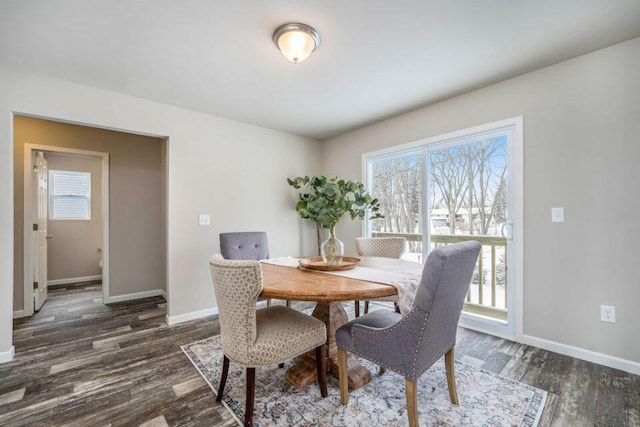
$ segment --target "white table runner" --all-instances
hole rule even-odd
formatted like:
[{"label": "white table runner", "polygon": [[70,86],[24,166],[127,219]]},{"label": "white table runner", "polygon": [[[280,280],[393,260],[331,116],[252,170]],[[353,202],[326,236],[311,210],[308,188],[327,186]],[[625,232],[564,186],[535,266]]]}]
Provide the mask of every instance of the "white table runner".
[{"label": "white table runner", "polygon": [[[374,257],[360,257],[362,261],[353,269],[340,271],[318,271],[318,272],[367,281],[385,284],[393,286],[397,289],[399,301],[398,303],[400,310],[403,315],[407,313],[412,307],[415,296],[421,277],[423,265],[409,261],[388,258]],[[299,266],[297,258],[289,257],[281,257],[261,260],[261,262],[277,265],[298,268]]]}]

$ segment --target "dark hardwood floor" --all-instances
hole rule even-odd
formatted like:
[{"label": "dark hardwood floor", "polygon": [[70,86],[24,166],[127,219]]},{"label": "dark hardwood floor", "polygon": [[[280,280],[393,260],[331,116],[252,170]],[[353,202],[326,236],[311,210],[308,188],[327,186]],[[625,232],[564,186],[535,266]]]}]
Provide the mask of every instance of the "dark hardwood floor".
[{"label": "dark hardwood floor", "polygon": [[[166,302],[159,297],[108,305],[101,304],[101,288],[98,282],[51,289],[49,299],[41,311],[32,317],[14,320],[14,342],[17,357],[11,362],[0,366],[0,426],[7,426],[233,426],[235,422],[226,409],[215,401],[215,396],[181,350],[180,346],[219,333],[218,321],[210,317],[168,327],[165,320]],[[459,360],[541,388],[550,392],[540,426],[640,426],[640,377],[591,363],[460,328],[456,354]],[[309,304],[297,303],[296,307],[303,308]],[[347,311],[353,313],[353,305]]]}]

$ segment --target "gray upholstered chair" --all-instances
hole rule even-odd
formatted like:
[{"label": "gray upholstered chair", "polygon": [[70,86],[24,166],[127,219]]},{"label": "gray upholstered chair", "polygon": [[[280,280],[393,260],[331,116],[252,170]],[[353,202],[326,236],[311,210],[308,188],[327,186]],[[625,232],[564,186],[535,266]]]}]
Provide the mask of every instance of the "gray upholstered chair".
[{"label": "gray upholstered chair", "polygon": [[406,392],[409,426],[418,426],[417,392],[416,387],[418,378],[444,354],[449,395],[453,405],[458,403],[454,374],[454,350],[457,326],[462,308],[481,247],[475,240],[439,247],[430,253],[426,262],[412,308],[404,317],[392,310],[378,310],[346,323],[335,332],[338,349],[341,403],[348,403],[348,384],[346,372],[347,352],[353,353],[404,376],[406,381]]},{"label": "gray upholstered chair", "polygon": [[[230,232],[226,233],[220,233],[219,237],[221,253],[225,259],[238,260],[260,260],[269,258],[269,246],[266,232]],[[267,306],[271,306],[271,299],[267,299]],[[288,308],[291,304],[290,301],[285,302]],[[259,298],[259,300],[264,300],[264,298]]]},{"label": "gray upholstered chair", "polygon": [[251,425],[254,411],[255,379],[255,367],[280,364],[315,348],[318,379],[322,396],[327,397],[326,378],[326,326],[322,321],[287,307],[277,306],[256,309],[256,302],[263,286],[261,264],[256,261],[226,260],[220,255],[213,255],[210,259],[210,267],[219,314],[221,341],[223,355],[223,368],[216,401],[221,402],[224,390],[230,361],[246,366],[246,390],[245,425]]},{"label": "gray upholstered chair", "polygon": [[226,259],[243,260],[259,260],[269,258],[269,246],[266,232],[231,232],[227,233],[220,233],[219,237],[220,241],[220,247],[222,256]]},{"label": "gray upholstered chair", "polygon": [[[356,239],[356,250],[359,256],[370,256],[392,258],[400,259],[406,250],[406,239],[403,237],[378,237],[370,238],[360,237]],[[397,294],[396,296],[373,299],[375,301],[392,301],[395,305],[398,301]],[[360,317],[360,301],[355,301],[355,316]],[[365,301],[364,308],[364,313],[367,314],[369,310],[369,301]]]}]

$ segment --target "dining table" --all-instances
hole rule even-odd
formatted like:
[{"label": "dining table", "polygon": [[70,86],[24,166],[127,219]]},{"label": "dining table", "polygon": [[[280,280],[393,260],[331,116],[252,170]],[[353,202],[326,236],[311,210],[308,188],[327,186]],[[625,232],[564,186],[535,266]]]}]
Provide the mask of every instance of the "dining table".
[{"label": "dining table", "polygon": [[[349,318],[341,302],[350,301],[361,301],[397,295],[396,287],[388,283],[383,283],[370,275],[365,279],[350,277],[319,271],[296,268],[291,265],[280,265],[266,261],[261,263],[263,276],[263,289],[260,295],[266,298],[300,301],[310,301],[316,303],[312,316],[324,322],[327,329],[327,369],[334,377],[339,378],[338,360],[335,333],[338,328],[348,322]],[[309,352],[296,360],[295,364],[288,369],[285,374],[286,381],[301,388],[316,381],[315,352]],[[366,264],[383,270],[388,269],[396,271],[405,270],[419,276],[422,268],[420,264],[409,261],[386,258],[366,257]],[[359,388],[371,381],[371,372],[350,354],[347,361],[348,383],[351,389]]]}]

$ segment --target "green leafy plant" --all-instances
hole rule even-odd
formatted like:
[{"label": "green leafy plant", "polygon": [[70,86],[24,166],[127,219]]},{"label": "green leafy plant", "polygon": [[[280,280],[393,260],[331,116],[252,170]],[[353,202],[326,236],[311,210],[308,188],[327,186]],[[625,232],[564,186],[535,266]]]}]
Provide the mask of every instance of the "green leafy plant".
[{"label": "green leafy plant", "polygon": [[299,195],[299,200],[296,206],[296,210],[301,218],[313,221],[316,225],[318,241],[318,251],[320,246],[320,227],[330,230],[333,235],[333,230],[343,216],[347,214],[353,219],[365,220],[367,211],[371,212],[369,219],[378,219],[384,217],[379,213],[380,207],[379,201],[371,196],[366,190],[363,183],[355,181],[339,179],[335,177],[328,180],[325,176],[315,176],[311,177],[305,176],[292,179],[287,178],[287,183],[296,189],[304,189]]}]

